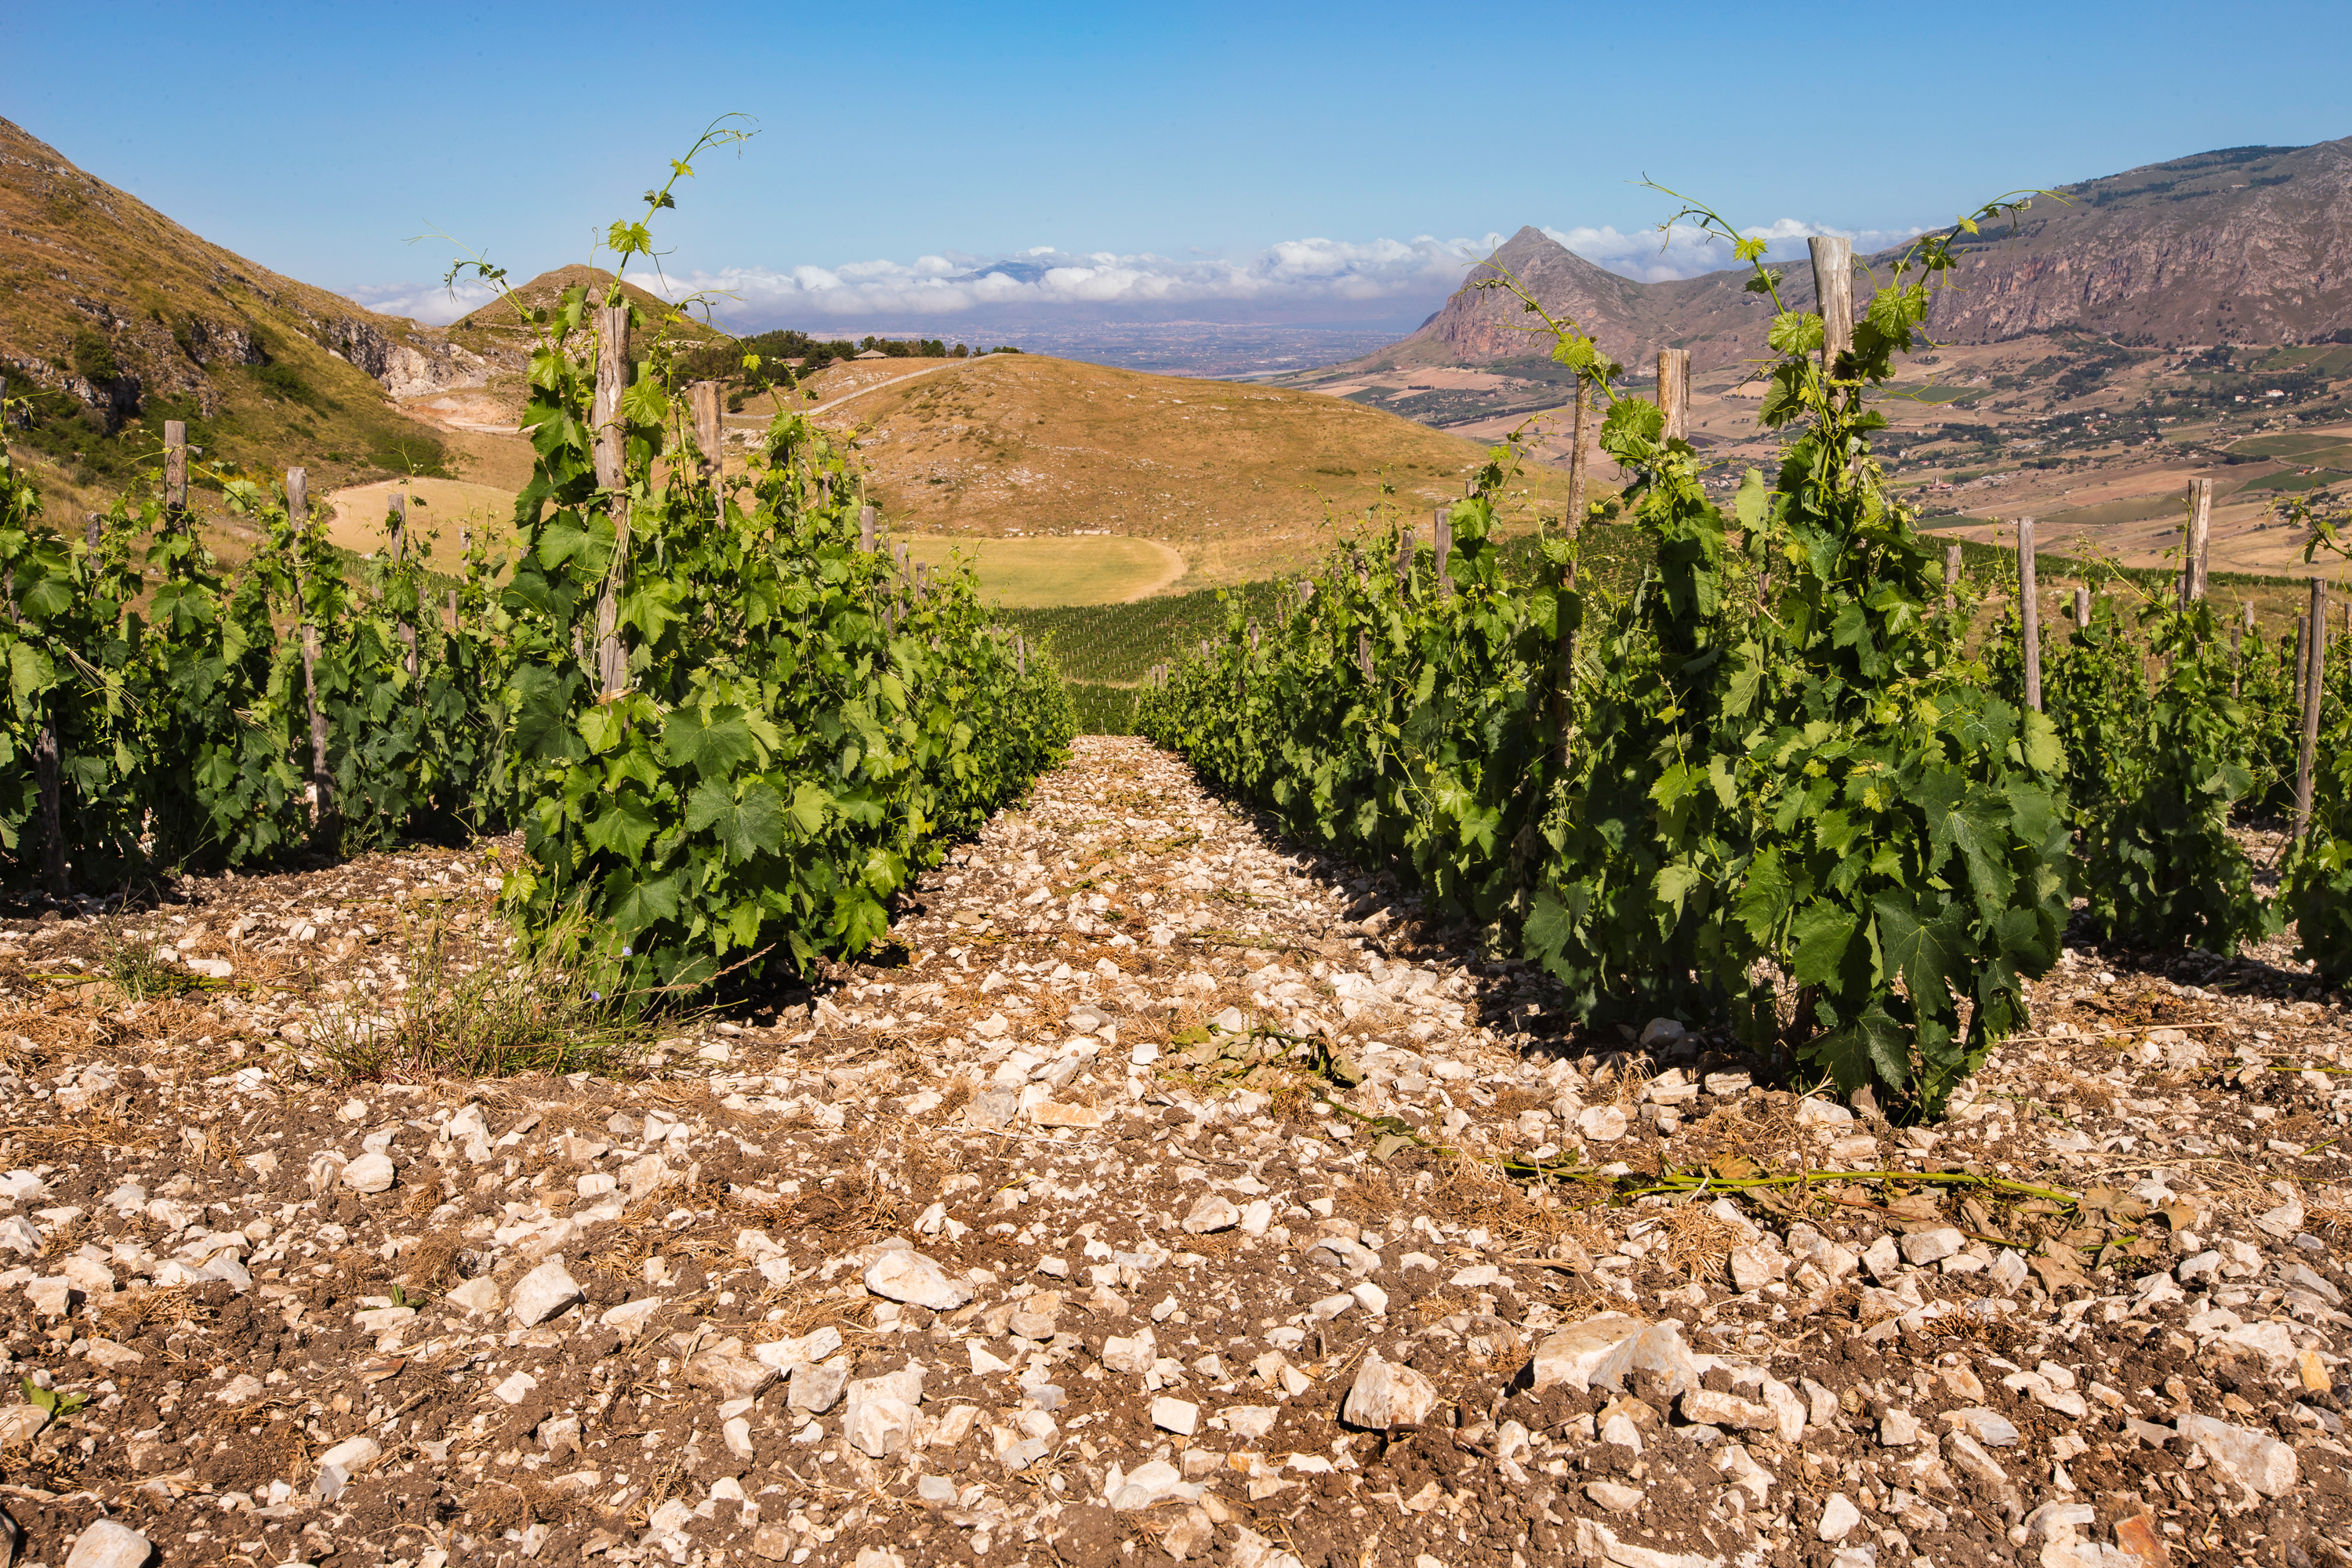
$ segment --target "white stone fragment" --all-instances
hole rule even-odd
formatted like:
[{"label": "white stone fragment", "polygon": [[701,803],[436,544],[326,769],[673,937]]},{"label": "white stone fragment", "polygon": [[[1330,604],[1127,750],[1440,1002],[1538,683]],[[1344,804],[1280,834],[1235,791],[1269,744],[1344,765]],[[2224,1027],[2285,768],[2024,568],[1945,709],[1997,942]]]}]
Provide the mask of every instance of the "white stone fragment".
[{"label": "white stone fragment", "polygon": [[1831,1543],[1841,1541],[1863,1521],[1859,1508],[1842,1493],[1832,1492],[1826,1500],[1817,1528],[1818,1539]]},{"label": "white stone fragment", "polygon": [[1188,1437],[1193,1435],[1199,1420],[1199,1405],[1170,1395],[1153,1399],[1150,1407],[1150,1416],[1154,1426]]},{"label": "white stone fragment", "polygon": [[1577,1115],[1578,1130],[1588,1142],[1603,1143],[1612,1142],[1623,1137],[1629,1124],[1624,1112],[1614,1105],[1589,1107]]},{"label": "white stone fragment", "polygon": [[394,1183],[395,1172],[392,1159],[381,1151],[371,1151],[352,1161],[342,1168],[340,1178],[343,1185],[360,1194],[376,1194],[389,1190]]},{"label": "white stone fragment", "polygon": [[2285,1496],[2298,1483],[2299,1465],[2294,1449],[2271,1435],[2204,1415],[2184,1413],[2177,1418],[2176,1432],[2197,1445],[2218,1468],[2267,1498]]},{"label": "white stone fragment", "polygon": [[1384,1361],[1375,1350],[1368,1350],[1344,1403],[1343,1418],[1351,1425],[1378,1431],[1419,1425],[1438,1402],[1436,1386],[1416,1371]]},{"label": "white stone fragment", "polygon": [[973,1288],[966,1282],[950,1278],[941,1265],[921,1253],[894,1248],[883,1253],[866,1268],[863,1280],[870,1290],[888,1300],[942,1312],[954,1310],[971,1301]]},{"label": "white stone fragment", "polygon": [[562,1257],[551,1257],[518,1281],[508,1306],[509,1315],[525,1329],[542,1323],[583,1299],[583,1292],[569,1274]]},{"label": "white stone fragment", "polygon": [[1531,1373],[1536,1394],[1560,1384],[1581,1390],[1601,1386],[1625,1393],[1624,1379],[1644,1370],[1661,1374],[1670,1394],[1698,1387],[1701,1371],[1680,1334],[1679,1326],[1671,1321],[1653,1324],[1629,1317],[1608,1315],[1581,1321],[1539,1340],[1532,1360]]},{"label": "white stone fragment", "polygon": [[1227,1429],[1234,1436],[1246,1440],[1261,1440],[1270,1434],[1280,1413],[1276,1406],[1235,1405],[1227,1407],[1220,1415]]},{"label": "white stone fragment", "polygon": [[82,1531],[65,1559],[65,1568],[145,1568],[152,1554],[152,1545],[143,1534],[116,1521],[102,1518],[91,1523]]},{"label": "white stone fragment", "polygon": [[1966,1245],[1966,1237],[1957,1228],[1946,1226],[1913,1232],[1904,1237],[1899,1245],[1904,1258],[1915,1266],[1924,1266],[1940,1261],[1960,1252]]},{"label": "white stone fragment", "polygon": [[462,1282],[448,1291],[446,1300],[460,1308],[471,1316],[497,1311],[503,1299],[496,1279],[486,1274]]},{"label": "white stone fragment", "polygon": [[1191,1234],[1208,1234],[1232,1228],[1242,1222],[1242,1212],[1229,1200],[1220,1194],[1203,1194],[1182,1222],[1182,1229]]},{"label": "white stone fragment", "polygon": [[382,1458],[382,1447],[374,1438],[359,1435],[336,1444],[319,1455],[316,1462],[321,1468],[331,1466],[341,1468],[348,1475],[360,1474],[373,1467]]}]

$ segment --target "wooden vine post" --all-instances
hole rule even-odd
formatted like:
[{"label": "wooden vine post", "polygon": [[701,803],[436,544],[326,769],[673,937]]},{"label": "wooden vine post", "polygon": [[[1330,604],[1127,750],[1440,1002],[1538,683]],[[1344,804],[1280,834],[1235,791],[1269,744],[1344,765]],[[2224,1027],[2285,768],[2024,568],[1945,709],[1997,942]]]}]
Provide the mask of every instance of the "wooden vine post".
[{"label": "wooden vine post", "polygon": [[600,489],[605,492],[614,535],[614,552],[599,594],[596,611],[596,669],[601,699],[617,697],[625,688],[626,659],[618,626],[618,605],[628,547],[628,502],[625,493],[625,430],[620,404],[627,384],[631,307],[625,302],[598,308],[596,377],[591,414],[594,473]]},{"label": "wooden vine post", "polygon": [[1435,589],[1439,598],[1452,597],[1453,590],[1449,574],[1452,536],[1450,508],[1441,506],[1433,509],[1433,552]]},{"label": "wooden vine post", "polygon": [[2041,645],[2034,538],[2035,520],[2022,517],[2017,522],[2020,626],[2026,706],[2039,712],[2042,707]]},{"label": "wooden vine post", "polygon": [[[407,495],[395,491],[389,499],[389,521],[392,559],[395,574],[400,572],[405,563]],[[397,626],[397,635],[404,647],[404,668],[413,682],[419,673],[417,627],[407,612],[403,611]]]},{"label": "wooden vine post", "polygon": [[2324,680],[2326,651],[2326,586],[2324,580],[2315,576],[2310,580],[2308,623],[2314,633],[2308,637],[2295,785],[2294,837],[2301,838],[2307,829],[2312,811],[2315,756],[2325,693]]},{"label": "wooden vine post", "polygon": [[1825,374],[1832,374],[1838,355],[1850,352],[1853,345],[1853,265],[1851,239],[1822,235],[1810,239],[1810,251],[1819,308],[1823,325],[1822,366]]},{"label": "wooden vine post", "polygon": [[1689,417],[1689,374],[1690,355],[1688,350],[1666,349],[1659,352],[1657,361],[1657,390],[1658,405],[1664,416],[1664,438],[1687,440]]},{"label": "wooden vine post", "polygon": [[285,482],[288,517],[292,542],[291,563],[299,624],[310,744],[310,772],[313,795],[312,818],[314,833],[333,816],[332,778],[328,761],[328,722],[318,698],[316,666],[320,650],[320,630],[310,610],[305,573],[308,513],[306,468],[293,468],[286,471]]},{"label": "wooden vine post", "polygon": [[2243,668],[2243,637],[2254,629],[2254,610],[2251,600],[2242,603],[2242,620],[2233,625],[2231,630],[2232,671],[2231,694],[2233,699],[2240,697]]},{"label": "wooden vine post", "polygon": [[[1358,662],[1361,674],[1368,682],[1372,679],[1373,669],[1371,640],[1369,627],[1360,625],[1358,629],[1357,648]],[[1361,552],[1351,551],[1360,594],[1369,602],[1369,574]]]},{"label": "wooden vine post", "polygon": [[859,548],[861,552],[871,553],[876,550],[876,510],[870,505],[862,505],[859,513]]},{"label": "wooden vine post", "polygon": [[[460,546],[462,567],[467,584],[471,585],[473,566],[472,563],[470,525],[460,527]],[[453,636],[462,628],[459,590],[453,587],[447,593],[448,619],[449,630]]]},{"label": "wooden vine post", "polygon": [[1956,543],[1946,546],[1943,578],[1944,590],[1943,606],[1946,613],[1950,614],[1956,608],[1958,586],[1963,574],[1963,552],[1961,546]]},{"label": "wooden vine post", "polygon": [[714,380],[698,380],[688,386],[688,399],[697,444],[700,456],[699,471],[706,483],[715,483],[720,468],[722,433],[720,411],[720,384]]},{"label": "wooden vine post", "polygon": [[2209,574],[2210,531],[2212,500],[2212,482],[2210,479],[2193,478],[2187,481],[2188,517],[2184,528],[2184,556],[2179,589],[2179,607],[2184,611],[2206,596]]},{"label": "wooden vine post", "polygon": [[164,425],[164,526],[167,531],[175,531],[184,523],[188,503],[188,457],[185,422],[168,419]]},{"label": "wooden vine post", "polygon": [[2308,673],[2311,622],[2308,616],[2297,616],[2294,679],[2294,700],[2298,711],[2304,708],[2307,700],[2306,678]]},{"label": "wooden vine post", "polygon": [[2078,631],[2087,628],[2091,613],[2091,593],[2087,587],[2079,585],[2074,591],[2074,621]]},{"label": "wooden vine post", "polygon": [[[1571,544],[1579,538],[1587,512],[1587,426],[1591,399],[1588,378],[1580,373],[1576,379],[1572,409],[1567,510],[1562,530]],[[1564,772],[1568,762],[1568,729],[1572,687],[1574,654],[1573,630],[1564,626],[1556,630],[1549,706],[1556,765]],[[1560,567],[1557,594],[1559,602],[1565,602],[1577,592],[1577,573],[1573,558]]]}]

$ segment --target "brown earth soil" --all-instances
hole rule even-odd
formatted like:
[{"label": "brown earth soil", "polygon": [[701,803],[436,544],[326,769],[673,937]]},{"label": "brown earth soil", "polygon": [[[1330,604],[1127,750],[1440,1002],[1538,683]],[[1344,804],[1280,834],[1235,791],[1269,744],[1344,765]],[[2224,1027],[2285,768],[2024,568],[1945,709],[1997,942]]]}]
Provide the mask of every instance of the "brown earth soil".
[{"label": "brown earth soil", "polygon": [[[134,1530],[163,1563],[736,1563],[1313,1565],[2085,1564],[2342,1563],[2352,1503],[2343,1427],[2344,1013],[2279,953],[2167,962],[2081,949],[2034,991],[2034,1034],[2001,1047],[1945,1123],[1903,1130],[1790,1089],[1725,1041],[1652,1025],[1646,1041],[1560,1029],[1547,983],[1423,921],[1389,888],[1281,845],[1139,742],[1093,739],[906,901],[887,955],[677,1033],[630,1077],[353,1082],[320,1052],[388,1007],[428,1002],[404,962],[436,930],[446,950],[502,958],[491,853],[421,850],[315,871],[190,882],[128,914],[12,921],[0,940],[0,1329],[14,1372],[58,1403],[0,1405],[0,1504],[26,1534],[20,1561],[57,1563],[103,1520]],[[204,988],[134,1005],[98,975],[160,942]],[[1675,1171],[1712,1173],[1698,1194],[1632,1192]],[[2006,1177],[2073,1201],[1929,1176]]]}]

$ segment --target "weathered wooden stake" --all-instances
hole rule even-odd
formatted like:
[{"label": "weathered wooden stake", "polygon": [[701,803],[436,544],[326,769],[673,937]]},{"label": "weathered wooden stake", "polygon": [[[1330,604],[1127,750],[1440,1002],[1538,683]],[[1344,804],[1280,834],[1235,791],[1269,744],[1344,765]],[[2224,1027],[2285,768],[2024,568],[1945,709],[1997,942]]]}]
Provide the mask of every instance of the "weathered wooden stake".
[{"label": "weathered wooden stake", "polygon": [[859,549],[866,552],[872,552],[876,548],[876,511],[872,506],[866,505],[860,508],[860,535]]},{"label": "weathered wooden stake", "polygon": [[188,482],[186,429],[185,422],[168,419],[164,425],[164,525],[167,531],[176,529],[180,524],[187,507]]},{"label": "weathered wooden stake", "polygon": [[1575,395],[1572,406],[1571,446],[1569,461],[1568,507],[1565,527],[1570,536],[1580,531],[1584,521],[1587,509],[1587,418],[1590,401],[1587,379],[1580,374],[1575,384]]},{"label": "weathered wooden stake", "polygon": [[1848,238],[1822,236],[1811,238],[1810,248],[1818,303],[1823,324],[1822,363],[1825,372],[1832,368],[1839,354],[1851,351],[1853,344],[1853,319],[1852,243]]},{"label": "weathered wooden stake", "polygon": [[2179,607],[2184,611],[2205,597],[2208,583],[2210,531],[2212,498],[2212,482],[2210,479],[2193,478],[2187,481],[2188,517],[2184,528],[2184,556],[2179,586]]},{"label": "weathered wooden stake", "polygon": [[1963,574],[1963,552],[1961,546],[1956,543],[1948,545],[1946,549],[1943,577],[1943,608],[1948,614],[1955,608],[1957,602],[1957,591]]},{"label": "weathered wooden stake", "polygon": [[1451,596],[1454,591],[1449,574],[1452,536],[1450,508],[1439,507],[1433,510],[1433,551],[1436,592],[1441,598]]},{"label": "weathered wooden stake", "polygon": [[1688,439],[1690,353],[1687,350],[1666,349],[1659,351],[1657,362],[1657,401],[1664,420],[1663,437],[1668,439]]},{"label": "weathered wooden stake", "polygon": [[2042,709],[2041,647],[2034,538],[2035,521],[2031,518],[2021,518],[2017,523],[2021,635],[2026,705],[2038,711]]},{"label": "weathered wooden stake", "polygon": [[[1587,433],[1590,391],[1587,378],[1580,374],[1576,380],[1572,413],[1567,514],[1563,530],[1571,542],[1580,535],[1588,512],[1587,490],[1588,481]],[[1570,626],[1557,626],[1549,708],[1553,732],[1556,766],[1565,769],[1568,759],[1568,719],[1572,693],[1574,635]],[[1577,569],[1572,559],[1560,568],[1556,604],[1571,600],[1577,589]]]},{"label": "weathered wooden stake", "polygon": [[[1371,679],[1373,670],[1371,644],[1369,628],[1360,626],[1358,632],[1358,665],[1366,680]],[[1350,547],[1360,594],[1369,596],[1369,577],[1367,566],[1360,551]]]},{"label": "weathered wooden stake", "polygon": [[699,468],[706,481],[715,477],[720,466],[722,440],[720,408],[720,384],[714,380],[699,380],[689,384],[688,391],[689,405],[699,457]]},{"label": "weathered wooden stake", "polygon": [[2325,693],[2326,588],[2325,581],[2315,576],[2310,580],[2308,624],[2318,633],[2309,638],[2296,777],[2294,836],[2299,839],[2306,832],[2311,816],[2315,754]]},{"label": "weathered wooden stake", "polygon": [[[396,573],[404,563],[407,495],[395,491],[388,499],[388,516],[393,564]],[[419,674],[417,626],[404,611],[396,627],[396,633],[404,647],[404,668],[413,681]]]},{"label": "weathered wooden stake", "polygon": [[595,314],[598,342],[595,387],[592,405],[594,471],[599,488],[605,492],[614,532],[614,553],[598,597],[596,616],[596,671],[602,698],[615,698],[625,689],[626,658],[619,630],[618,602],[625,575],[628,544],[628,504],[625,495],[625,434],[620,408],[629,372],[627,353],[631,307],[625,303],[597,308]]},{"label": "weathered wooden stake", "polygon": [[1401,597],[1408,592],[1411,586],[1412,572],[1416,542],[1413,531],[1409,525],[1401,522],[1394,563],[1394,573]]},{"label": "weathered wooden stake", "polygon": [[328,722],[318,698],[316,666],[320,650],[320,630],[310,615],[304,574],[305,549],[303,540],[308,516],[306,468],[296,468],[288,469],[285,481],[289,531],[293,540],[292,570],[297,601],[310,742],[310,773],[314,796],[312,816],[314,832],[333,816],[333,782],[328,757]]},{"label": "weathered wooden stake", "polygon": [[2305,705],[2307,699],[2306,679],[2309,663],[2310,628],[2309,616],[2297,616],[2294,683],[2294,700],[2299,712]]},{"label": "weathered wooden stake", "polygon": [[2078,630],[2087,628],[2091,613],[2091,593],[2087,587],[2078,585],[2074,591],[2074,620]]}]

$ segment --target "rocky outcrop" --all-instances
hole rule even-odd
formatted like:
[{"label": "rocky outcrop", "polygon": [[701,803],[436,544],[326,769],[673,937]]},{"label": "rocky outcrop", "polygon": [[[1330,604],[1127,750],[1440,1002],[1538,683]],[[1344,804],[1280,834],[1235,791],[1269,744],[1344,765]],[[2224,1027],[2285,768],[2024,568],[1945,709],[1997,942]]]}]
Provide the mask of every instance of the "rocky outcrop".
[{"label": "rocky outcrop", "polygon": [[[2208,153],[2075,185],[2036,199],[2017,223],[1987,226],[1937,295],[1929,327],[1936,338],[1960,343],[1987,343],[2070,326],[2146,344],[2315,342],[2352,329],[2352,138],[2303,148],[2243,148]],[[1687,347],[1700,370],[1758,356],[1771,304],[1745,288],[1752,274],[1745,268],[1650,285],[1621,278],[1577,257],[1537,229],[1524,226],[1495,257],[1556,315],[1573,320],[1615,358],[1636,369],[1659,347]],[[1370,360],[1399,366],[1496,363],[1548,353],[1551,340],[1509,292],[1465,288],[1414,333]],[[1791,310],[1812,307],[1811,270],[1801,263],[1782,267],[1781,300]],[[1868,258],[1884,274],[1894,250]],[[1496,275],[1483,267],[1470,282]]]},{"label": "rocky outcrop", "polygon": [[436,341],[403,342],[373,322],[352,317],[310,321],[310,336],[323,347],[380,381],[394,398],[405,398],[461,387],[480,386],[487,383],[489,366],[481,357],[449,343]]},{"label": "rocky outcrop", "polygon": [[2073,325],[2149,344],[2310,342],[2352,327],[2352,138],[2300,149],[2249,148],[2206,153],[2074,186],[2037,201],[2015,231],[1989,231],[1954,276],[1958,287],[1941,297],[1931,325],[1940,338],[1980,343]]}]

